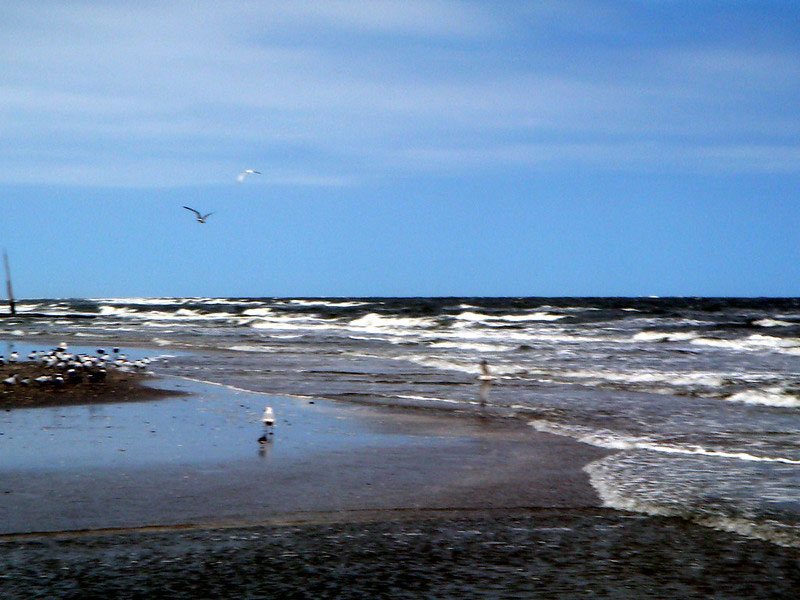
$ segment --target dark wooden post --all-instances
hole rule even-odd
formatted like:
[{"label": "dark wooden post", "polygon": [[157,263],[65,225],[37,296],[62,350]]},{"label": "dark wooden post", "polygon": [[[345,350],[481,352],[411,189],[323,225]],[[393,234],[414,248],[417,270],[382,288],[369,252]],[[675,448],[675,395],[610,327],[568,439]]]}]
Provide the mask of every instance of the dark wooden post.
[{"label": "dark wooden post", "polygon": [[10,315],[16,315],[15,303],[13,295],[11,279],[9,263],[7,253],[5,249],[4,250],[3,255],[6,274],[6,278],[8,299],[10,311]]}]

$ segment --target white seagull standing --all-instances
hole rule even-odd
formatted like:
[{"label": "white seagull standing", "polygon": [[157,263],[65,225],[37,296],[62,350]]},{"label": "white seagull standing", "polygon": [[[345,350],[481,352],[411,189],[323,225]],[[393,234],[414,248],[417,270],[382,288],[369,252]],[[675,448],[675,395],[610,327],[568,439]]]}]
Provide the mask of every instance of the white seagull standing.
[{"label": "white seagull standing", "polygon": [[205,223],[207,218],[213,214],[213,212],[203,215],[198,211],[194,209],[187,206],[182,207],[192,212],[196,215],[196,219],[198,223]]},{"label": "white seagull standing", "polygon": [[247,175],[250,174],[262,174],[259,172],[251,169],[247,169],[240,173],[237,177],[237,182],[242,183]]},{"label": "white seagull standing", "polygon": [[272,433],[272,429],[275,424],[275,418],[273,408],[267,405],[264,410],[261,420],[265,427],[269,429],[269,433]]}]

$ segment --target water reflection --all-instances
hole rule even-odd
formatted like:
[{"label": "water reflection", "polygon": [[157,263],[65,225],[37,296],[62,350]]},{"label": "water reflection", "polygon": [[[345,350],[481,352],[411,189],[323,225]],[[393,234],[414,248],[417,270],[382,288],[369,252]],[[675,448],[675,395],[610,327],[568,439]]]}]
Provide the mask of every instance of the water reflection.
[{"label": "water reflection", "polygon": [[[245,460],[268,462],[272,459],[293,460],[309,455],[333,444],[342,449],[379,443],[386,435],[371,430],[358,420],[341,418],[344,409],[339,406],[265,395],[173,378],[158,380],[159,387],[187,391],[193,395],[152,401],[12,410],[0,413],[0,471],[55,469],[119,468],[163,464],[225,463]],[[265,431],[260,419],[266,399],[280,416],[281,426],[274,434],[267,432],[265,444],[257,441]]]}]

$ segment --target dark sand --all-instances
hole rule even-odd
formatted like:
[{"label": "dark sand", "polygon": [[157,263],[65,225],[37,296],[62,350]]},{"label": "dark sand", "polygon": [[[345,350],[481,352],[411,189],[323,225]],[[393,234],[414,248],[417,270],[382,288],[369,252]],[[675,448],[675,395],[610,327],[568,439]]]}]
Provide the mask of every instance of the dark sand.
[{"label": "dark sand", "polygon": [[18,384],[11,386],[0,384],[0,409],[30,408],[49,406],[79,405],[96,403],[138,401],[180,394],[179,392],[141,386],[142,382],[154,379],[143,373],[109,369],[104,380],[99,382],[90,382],[86,376],[80,382],[58,385],[51,383],[40,385],[33,381],[37,377],[44,375],[52,375],[58,371],[45,367],[42,363],[26,362],[0,365],[0,382],[15,374],[21,379],[27,378],[32,381],[27,385]]},{"label": "dark sand", "polygon": [[[84,472],[62,469],[43,474],[21,471],[0,474],[0,598],[397,598],[794,598],[800,582],[800,551],[695,526],[682,520],[647,517],[603,509],[581,467],[607,453],[566,438],[537,433],[520,421],[318,402],[312,408],[349,435],[362,436],[366,443],[331,446],[287,457],[277,456],[293,436],[302,436],[300,423],[278,430],[273,460],[264,460],[256,478],[252,462],[181,464]],[[144,398],[153,391],[128,374],[123,376],[134,397]],[[118,398],[111,382],[107,394],[86,391],[91,403]],[[370,436],[389,432],[398,443],[370,443]],[[70,402],[81,400],[77,387]]]},{"label": "dark sand", "polygon": [[798,553],[766,543],[695,527],[679,519],[651,518],[596,509],[542,510],[513,514],[504,512],[431,518],[360,521],[351,519],[329,523],[183,531],[140,532],[3,541],[0,545],[0,596],[7,599],[50,598],[306,598],[310,599],[433,598],[515,598],[726,599],[796,598],[800,577]]}]

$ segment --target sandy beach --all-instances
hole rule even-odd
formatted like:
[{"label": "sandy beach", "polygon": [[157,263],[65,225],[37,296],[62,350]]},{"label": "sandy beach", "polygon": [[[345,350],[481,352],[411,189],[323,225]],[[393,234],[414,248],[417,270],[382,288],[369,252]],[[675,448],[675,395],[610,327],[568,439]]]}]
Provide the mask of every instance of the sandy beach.
[{"label": "sandy beach", "polygon": [[[312,598],[419,597],[638,597],[643,598],[782,597],[800,581],[798,551],[693,526],[683,521],[622,513],[603,508],[582,467],[609,452],[558,436],[533,431],[524,421],[478,414],[458,414],[269,395],[174,377],[154,380],[128,374],[109,381],[104,395],[95,387],[81,406],[79,387],[62,406],[14,408],[12,394],[7,392],[1,439],[8,451],[0,476],[0,596],[26,599],[40,594],[76,599],[89,593],[124,598],[147,598],[158,592],[174,598],[221,597]],[[258,445],[259,416],[264,404],[274,406],[279,421],[268,445]],[[157,402],[118,402],[157,398]]]}]

